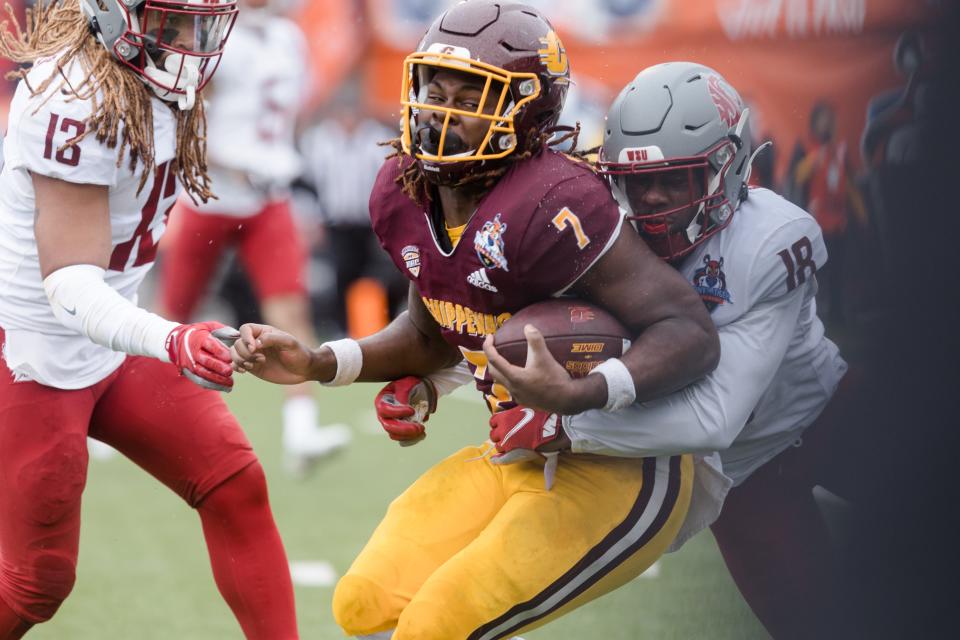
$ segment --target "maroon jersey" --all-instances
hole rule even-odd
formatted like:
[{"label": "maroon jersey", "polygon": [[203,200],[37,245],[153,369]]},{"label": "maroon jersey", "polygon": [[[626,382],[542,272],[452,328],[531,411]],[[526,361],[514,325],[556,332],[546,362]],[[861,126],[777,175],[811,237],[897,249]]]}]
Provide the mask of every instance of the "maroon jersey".
[{"label": "maroon jersey", "polygon": [[380,171],[370,197],[371,223],[380,243],[400,270],[415,284],[427,309],[441,328],[444,339],[458,347],[477,377],[477,383],[494,412],[514,406],[508,392],[500,385],[492,385],[482,348],[483,340],[522,307],[564,292],[609,249],[619,232],[623,218],[605,183],[588,167],[550,150],[513,165],[479,204],[456,247],[451,248],[445,235],[438,237],[430,204],[420,206],[404,194],[395,180],[409,159],[401,166],[396,158],[388,159]]}]

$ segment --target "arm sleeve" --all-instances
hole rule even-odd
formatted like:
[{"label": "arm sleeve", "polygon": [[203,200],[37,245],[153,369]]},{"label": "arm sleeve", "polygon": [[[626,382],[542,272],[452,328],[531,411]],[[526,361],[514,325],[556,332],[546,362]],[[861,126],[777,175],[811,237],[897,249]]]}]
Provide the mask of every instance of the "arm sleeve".
[{"label": "arm sleeve", "polygon": [[721,360],[717,368],[703,380],[663,398],[645,403],[638,403],[617,412],[594,410],[564,418],[564,426],[574,452],[627,457],[641,457],[710,452],[727,448],[740,432],[780,364],[791,339],[804,300],[802,288],[785,296],[758,305],[736,321],[720,328]]},{"label": "arm sleeve", "polygon": [[114,350],[134,355],[146,355],[167,362],[171,361],[166,349],[166,338],[179,325],[138,307],[129,300],[123,297],[103,280],[104,270],[94,265],[71,265],[57,270],[44,279],[43,285],[55,317],[66,327],[86,336],[95,343]]}]

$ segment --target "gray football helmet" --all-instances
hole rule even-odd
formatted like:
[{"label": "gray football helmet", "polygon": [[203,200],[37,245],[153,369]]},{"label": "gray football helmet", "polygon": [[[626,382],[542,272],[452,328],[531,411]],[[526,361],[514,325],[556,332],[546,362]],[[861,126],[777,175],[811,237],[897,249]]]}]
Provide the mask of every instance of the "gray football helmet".
[{"label": "gray football helmet", "polygon": [[238,11],[237,0],[80,0],[80,6],[98,42],[120,62],[134,71],[162,99],[177,103],[181,109],[193,108],[196,93],[210,80],[218,65]]},{"label": "gray football helmet", "polygon": [[[749,112],[736,91],[714,70],[693,62],[669,62],[650,67],[640,72],[620,93],[611,106],[605,120],[604,140],[599,159],[601,173],[607,176],[615,196],[653,250],[665,259],[676,260],[725,226],[747,193],[746,185],[752,160]],[[630,181],[670,179],[674,187],[689,195],[688,200],[665,211],[643,211]],[[691,215],[689,222],[682,218]]]}]

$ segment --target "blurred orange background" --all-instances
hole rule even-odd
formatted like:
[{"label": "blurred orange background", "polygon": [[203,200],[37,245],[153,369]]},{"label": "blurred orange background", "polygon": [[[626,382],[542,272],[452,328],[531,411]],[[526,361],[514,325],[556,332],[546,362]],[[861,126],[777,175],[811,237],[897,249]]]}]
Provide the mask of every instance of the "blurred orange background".
[{"label": "blurred orange background", "polygon": [[[642,68],[662,61],[683,59],[701,62],[716,69],[738,88],[752,109],[755,138],[775,140],[775,183],[782,183],[793,147],[807,139],[811,111],[816,102],[827,102],[835,111],[837,140],[846,142],[851,169],[857,172],[865,163],[858,149],[870,100],[882,94],[894,94],[907,83],[894,64],[894,48],[905,33],[923,33],[935,20],[939,0],[550,0],[527,0],[552,20],[569,54],[575,82],[601,112],[619,90]],[[413,49],[432,20],[456,0],[307,0],[293,6],[291,12],[305,32],[311,50],[311,105],[319,108],[347,79],[359,83],[367,108],[389,124],[397,121],[402,58]],[[5,119],[12,84],[0,83],[0,123]],[[13,65],[0,57],[0,71],[9,71]],[[22,11],[23,0],[12,0],[14,11]]]},{"label": "blurred orange background", "polygon": [[[777,183],[784,175],[792,146],[807,136],[811,110],[819,100],[830,104],[835,112],[838,139],[846,141],[848,149],[858,149],[870,99],[905,84],[894,65],[894,47],[905,31],[922,31],[934,15],[936,3],[924,0],[553,0],[549,2],[531,0],[556,26],[570,57],[574,79],[604,106],[643,67],[669,60],[693,60],[715,68],[733,84],[752,107],[755,137],[775,140]],[[453,4],[453,0],[359,0],[355,2],[310,2],[296,15],[313,48],[314,100],[318,104],[331,95],[344,78],[359,76],[369,108],[387,122],[397,121],[402,58],[414,48],[434,17]],[[854,170],[864,163],[858,151],[849,155]]]}]

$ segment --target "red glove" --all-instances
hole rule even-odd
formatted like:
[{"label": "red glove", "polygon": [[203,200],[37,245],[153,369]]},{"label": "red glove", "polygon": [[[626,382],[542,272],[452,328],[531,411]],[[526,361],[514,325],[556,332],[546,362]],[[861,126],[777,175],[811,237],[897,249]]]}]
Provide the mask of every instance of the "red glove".
[{"label": "red glove", "polygon": [[230,347],[240,335],[236,330],[217,322],[203,322],[199,323],[178,325],[166,338],[166,349],[172,363],[178,367],[183,375],[195,383],[205,388],[229,393],[233,386]]},{"label": "red glove", "polygon": [[495,464],[508,464],[528,460],[543,460],[545,456],[537,451],[539,447],[555,440],[561,433],[561,417],[555,414],[519,406],[494,414],[490,420],[490,438],[499,453],[491,457],[491,462]]},{"label": "red glove", "polygon": [[376,396],[375,404],[378,420],[392,439],[399,442],[403,446],[413,445],[426,437],[424,424],[436,409],[437,403],[437,396],[435,388],[429,380],[413,376],[407,376],[386,385]]}]

